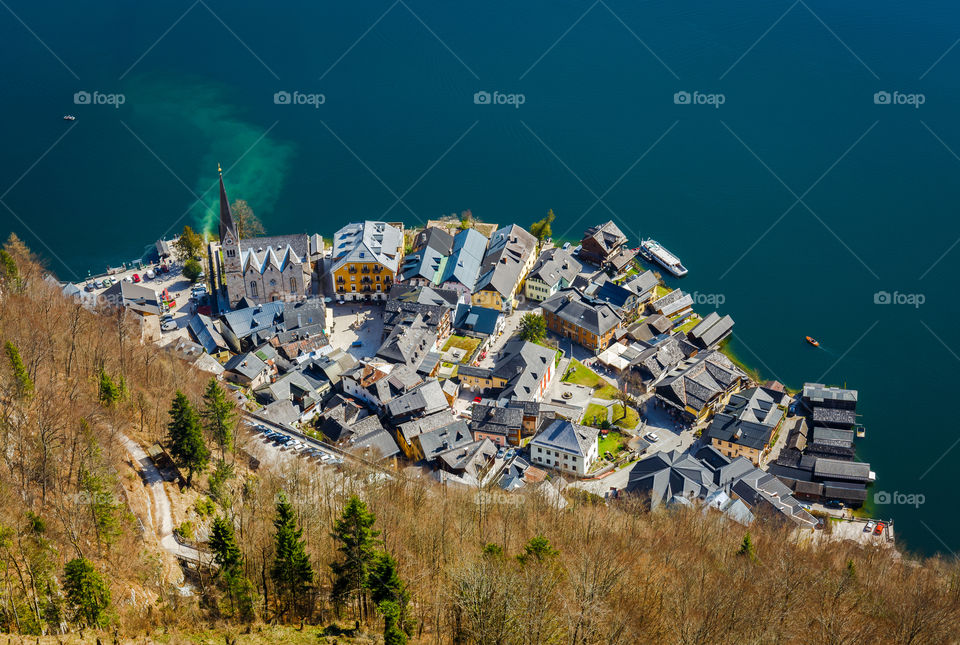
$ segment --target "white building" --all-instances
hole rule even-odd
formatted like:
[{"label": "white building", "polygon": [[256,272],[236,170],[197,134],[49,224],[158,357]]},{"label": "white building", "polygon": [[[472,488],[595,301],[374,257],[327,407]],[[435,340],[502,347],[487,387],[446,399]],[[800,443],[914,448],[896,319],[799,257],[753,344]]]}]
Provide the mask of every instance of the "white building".
[{"label": "white building", "polygon": [[529,445],[532,464],[566,472],[580,476],[585,476],[597,459],[599,451],[598,430],[566,420],[559,419],[554,421],[532,439]]}]

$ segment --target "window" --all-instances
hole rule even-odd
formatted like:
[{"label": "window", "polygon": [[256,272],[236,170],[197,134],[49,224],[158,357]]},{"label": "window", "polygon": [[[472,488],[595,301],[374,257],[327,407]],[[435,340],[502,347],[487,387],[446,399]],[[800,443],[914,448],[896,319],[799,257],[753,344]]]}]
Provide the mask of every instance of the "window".
[{"label": "window", "polygon": [[254,298],[258,297],[258,286],[256,282],[252,281],[250,284],[250,292],[252,297]]},{"label": "window", "polygon": [[290,279],[290,291],[292,292],[296,292],[297,290],[297,286],[296,279],[292,277]]},{"label": "window", "polygon": [[228,249],[227,252],[227,257],[235,257],[235,250],[233,249]]},{"label": "window", "polygon": [[270,285],[271,287],[275,287],[277,284],[277,283],[276,279],[271,279],[270,281]]}]

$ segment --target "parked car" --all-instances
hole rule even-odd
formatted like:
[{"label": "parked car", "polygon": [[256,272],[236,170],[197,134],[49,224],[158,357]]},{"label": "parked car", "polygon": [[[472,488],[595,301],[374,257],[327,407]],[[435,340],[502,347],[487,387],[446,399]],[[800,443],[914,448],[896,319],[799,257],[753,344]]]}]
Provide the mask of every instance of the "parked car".
[{"label": "parked car", "polygon": [[363,344],[362,341],[358,340],[356,341],[354,341],[351,345],[351,347],[362,347]]},{"label": "parked car", "polygon": [[122,280],[128,283],[132,283],[133,281],[133,279],[129,276],[125,276]]},{"label": "parked car", "polygon": [[161,331],[174,331],[178,329],[178,326],[176,322],[172,320],[161,323]]},{"label": "parked car", "polygon": [[474,403],[479,403],[482,401],[482,397],[480,396],[476,396],[473,400]]},{"label": "parked car", "polygon": [[659,441],[659,436],[654,432],[649,432],[644,435],[644,439],[650,442],[655,442]]},{"label": "parked car", "polygon": [[883,532],[887,525],[883,522],[878,522],[874,530],[874,534],[877,535],[882,535]]},{"label": "parked car", "polygon": [[91,292],[95,290],[95,284],[89,282],[85,285],[84,290],[88,292]]},{"label": "parked car", "polygon": [[96,289],[100,289],[104,287],[104,284],[102,280],[96,280],[94,283]]},{"label": "parked car", "polygon": [[155,272],[151,269],[149,269],[145,272],[144,277],[145,279],[149,279],[151,280],[155,278],[156,276]]},{"label": "parked car", "polygon": [[875,522],[871,520],[866,523],[864,530],[864,532],[871,533],[874,529],[876,525],[876,523]]},{"label": "parked car", "polygon": [[132,279],[134,283],[138,283],[142,281],[138,273],[134,273],[132,276]]},{"label": "parked car", "polygon": [[496,454],[496,458],[501,459],[504,457],[506,450],[504,447],[500,447],[497,452]]},{"label": "parked car", "polygon": [[838,500],[829,500],[823,504],[825,507],[831,509],[844,509],[844,503]]}]

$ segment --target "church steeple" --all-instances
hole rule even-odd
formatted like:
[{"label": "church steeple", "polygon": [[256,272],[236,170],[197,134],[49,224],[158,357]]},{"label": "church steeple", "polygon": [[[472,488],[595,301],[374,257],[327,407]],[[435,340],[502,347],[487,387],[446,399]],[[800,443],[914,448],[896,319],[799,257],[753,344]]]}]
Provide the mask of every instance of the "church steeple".
[{"label": "church steeple", "polygon": [[219,163],[218,165],[220,196],[219,236],[222,243],[229,237],[235,242],[238,241],[238,233],[232,215],[223,180],[222,171]]}]

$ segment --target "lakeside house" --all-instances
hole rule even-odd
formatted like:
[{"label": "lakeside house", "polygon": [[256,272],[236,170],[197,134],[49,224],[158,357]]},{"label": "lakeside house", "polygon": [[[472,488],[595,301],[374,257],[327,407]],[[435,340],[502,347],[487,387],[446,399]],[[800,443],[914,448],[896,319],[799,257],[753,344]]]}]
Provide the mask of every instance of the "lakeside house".
[{"label": "lakeside house", "polygon": [[453,252],[454,237],[445,230],[437,227],[430,227],[424,229],[416,235],[411,252],[404,256],[400,266],[397,278],[398,282],[412,286],[426,287],[439,284],[442,271],[447,259]]},{"label": "lakeside house", "polygon": [[658,401],[673,411],[685,422],[699,422],[708,418],[726,405],[731,395],[736,394],[749,379],[747,375],[723,354],[717,351],[708,351],[686,359],[666,373],[655,387],[655,391]]},{"label": "lakeside house", "polygon": [[619,255],[626,245],[627,238],[616,224],[612,220],[603,224],[590,227],[585,232],[580,245],[579,258],[585,262],[603,268],[613,261],[615,257]]},{"label": "lakeside house", "polygon": [[703,437],[710,440],[713,446],[729,458],[746,457],[755,466],[760,466],[762,458],[768,451],[785,418],[786,411],[772,396],[762,389],[755,387],[731,396],[723,410],[714,416],[710,425],[704,432]]},{"label": "lakeside house", "polygon": [[403,251],[403,229],[386,222],[376,221],[353,222],[338,230],[333,240],[331,273],[335,292],[339,299],[349,301],[384,301],[396,278]]},{"label": "lakeside house", "polygon": [[488,241],[484,235],[472,228],[467,228],[457,233],[454,237],[452,250],[439,272],[437,286],[447,290],[452,290],[458,293],[463,301],[469,300],[471,294],[475,291]]},{"label": "lakeside house", "polygon": [[527,277],[524,292],[528,299],[538,302],[545,300],[560,290],[569,287],[577,276],[583,271],[583,266],[574,256],[572,250],[554,247],[542,252]]},{"label": "lakeside house", "polygon": [[480,273],[470,303],[508,313],[517,306],[517,297],[521,290],[524,280],[536,261],[537,238],[516,224],[512,224],[496,231],[491,238],[480,269]]}]

